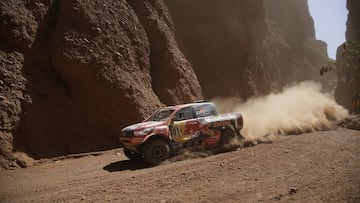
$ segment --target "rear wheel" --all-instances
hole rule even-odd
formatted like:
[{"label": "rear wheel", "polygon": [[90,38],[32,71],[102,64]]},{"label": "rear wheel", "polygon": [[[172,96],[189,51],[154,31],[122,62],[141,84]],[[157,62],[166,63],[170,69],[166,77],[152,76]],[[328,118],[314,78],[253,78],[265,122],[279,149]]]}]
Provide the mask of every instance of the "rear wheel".
[{"label": "rear wheel", "polygon": [[125,156],[131,160],[138,160],[142,159],[142,155],[138,153],[133,151],[126,148],[123,148]]},{"label": "rear wheel", "polygon": [[228,150],[232,150],[236,148],[236,143],[233,142],[236,142],[236,138],[238,137],[236,133],[232,130],[228,129],[228,130],[223,131],[221,137],[221,145],[222,149],[228,151]]},{"label": "rear wheel", "polygon": [[161,163],[167,159],[169,157],[170,153],[170,149],[169,145],[165,142],[161,140],[152,140],[144,146],[143,150],[144,158],[146,162],[153,165],[157,165]]}]

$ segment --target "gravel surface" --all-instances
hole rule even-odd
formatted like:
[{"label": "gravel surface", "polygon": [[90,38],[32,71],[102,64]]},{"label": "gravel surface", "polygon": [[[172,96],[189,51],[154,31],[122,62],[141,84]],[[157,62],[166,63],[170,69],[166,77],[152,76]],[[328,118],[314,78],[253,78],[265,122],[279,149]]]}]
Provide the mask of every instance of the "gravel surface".
[{"label": "gravel surface", "polygon": [[320,132],[291,136],[277,140],[271,144],[261,144],[231,152],[204,157],[166,163],[156,167],[148,167],[141,162],[132,162],[127,160],[120,150],[114,150],[94,155],[89,155],[79,158],[72,158],[61,160],[43,162],[29,168],[10,171],[0,171],[0,202],[76,202],[80,201],[91,202],[102,202],[106,201],[119,202],[283,202],[360,202],[360,132],[346,129],[337,130]]}]

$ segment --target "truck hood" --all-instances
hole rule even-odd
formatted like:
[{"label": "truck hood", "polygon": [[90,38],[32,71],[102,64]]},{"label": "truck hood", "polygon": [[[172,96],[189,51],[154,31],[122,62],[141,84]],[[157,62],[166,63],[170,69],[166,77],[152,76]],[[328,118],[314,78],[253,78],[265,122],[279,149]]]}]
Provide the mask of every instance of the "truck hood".
[{"label": "truck hood", "polygon": [[155,127],[163,125],[166,125],[166,122],[163,121],[159,122],[155,121],[151,121],[149,122],[145,122],[139,123],[132,125],[126,127],[121,130],[124,131],[130,131],[139,130],[151,127]]}]

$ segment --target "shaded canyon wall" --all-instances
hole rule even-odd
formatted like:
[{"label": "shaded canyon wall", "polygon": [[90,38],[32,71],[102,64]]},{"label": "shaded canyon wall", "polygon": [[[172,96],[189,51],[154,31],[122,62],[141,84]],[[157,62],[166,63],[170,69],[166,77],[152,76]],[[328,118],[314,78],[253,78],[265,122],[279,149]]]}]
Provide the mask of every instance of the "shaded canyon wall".
[{"label": "shaded canyon wall", "polygon": [[226,1],[204,0],[194,1],[186,0],[112,1],[108,0],[84,1],[36,0],[32,1],[18,0],[0,1],[0,165],[5,168],[23,166],[25,161],[13,154],[14,151],[22,151],[36,159],[75,153],[108,149],[120,146],[117,137],[124,126],[142,120],[154,110],[165,105],[191,102],[205,98],[238,96],[243,99],[262,94],[278,89],[289,82],[315,78],[312,72],[327,59],[324,43],[315,40],[313,24],[307,8],[306,0],[286,1],[279,2],[274,0],[257,1],[249,0],[238,1],[232,0]]},{"label": "shaded canyon wall", "polygon": [[166,1],[172,16],[180,48],[190,62],[197,75],[206,98],[239,96],[244,99],[270,92],[292,82],[307,80],[318,80],[328,86],[329,77],[325,78],[319,75],[319,68],[328,62],[326,43],[315,39],[314,23],[309,11],[306,0],[298,0],[288,1],[284,0],[244,1],[229,0],[225,2],[214,0],[207,1],[203,0],[197,1],[185,0],[181,1],[173,0]]},{"label": "shaded canyon wall", "polygon": [[349,12],[348,14],[346,36],[346,42],[338,48],[337,54],[336,71],[338,80],[337,86],[335,92],[335,97],[337,102],[345,107],[354,113],[360,113],[360,106],[355,104],[358,102],[360,105],[360,1],[354,0],[347,0],[347,8]]},{"label": "shaded canyon wall", "polygon": [[128,124],[141,121],[157,108],[165,104],[190,102],[202,98],[200,86],[190,64],[178,49],[174,36],[171,21],[167,14],[166,8],[161,1],[154,1],[133,5],[125,1],[48,1],[44,0],[30,1],[15,0],[0,2],[1,25],[0,33],[1,47],[0,53],[1,59],[1,111],[0,128],[1,132],[0,153],[3,167],[14,166],[22,162],[12,155],[12,151],[24,151],[36,159],[66,154],[108,149],[120,146],[117,138],[122,128]]}]

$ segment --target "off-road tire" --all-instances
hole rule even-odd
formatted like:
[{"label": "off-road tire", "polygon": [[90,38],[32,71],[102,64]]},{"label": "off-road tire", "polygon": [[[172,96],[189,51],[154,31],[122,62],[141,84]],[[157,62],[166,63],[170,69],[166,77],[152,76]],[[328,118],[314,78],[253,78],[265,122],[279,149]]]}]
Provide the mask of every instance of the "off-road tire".
[{"label": "off-road tire", "polygon": [[164,141],[157,139],[158,140],[153,140],[147,143],[144,147],[142,153],[143,151],[144,156],[144,160],[148,163],[152,165],[157,165],[165,161],[170,155],[170,148],[168,144]]},{"label": "off-road tire", "polygon": [[133,151],[126,148],[123,148],[123,149],[125,156],[131,160],[140,160],[142,159],[142,155],[138,153]]},{"label": "off-road tire", "polygon": [[221,139],[221,149],[225,151],[230,151],[235,149],[236,147],[233,143],[234,140],[238,138],[237,133],[232,130],[228,129],[223,131],[222,130]]}]

